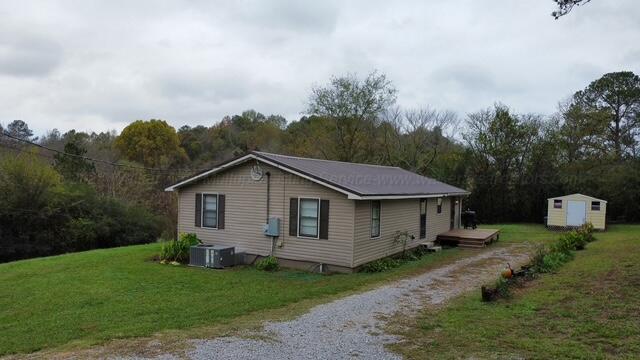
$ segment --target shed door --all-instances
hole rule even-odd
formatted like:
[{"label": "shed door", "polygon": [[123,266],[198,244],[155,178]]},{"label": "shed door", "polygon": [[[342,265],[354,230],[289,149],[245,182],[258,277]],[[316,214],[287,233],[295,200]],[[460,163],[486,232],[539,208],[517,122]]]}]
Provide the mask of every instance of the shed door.
[{"label": "shed door", "polygon": [[586,203],[583,201],[575,201],[569,200],[567,208],[567,226],[579,226],[583,225],[586,221]]}]

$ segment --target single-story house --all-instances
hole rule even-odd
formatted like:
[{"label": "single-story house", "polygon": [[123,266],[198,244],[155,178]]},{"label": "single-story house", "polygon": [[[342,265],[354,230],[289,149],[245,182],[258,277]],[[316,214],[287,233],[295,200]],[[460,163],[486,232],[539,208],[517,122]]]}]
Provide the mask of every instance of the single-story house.
[{"label": "single-story house", "polygon": [[[165,190],[177,192],[179,201],[178,214],[178,233],[195,233],[204,243],[237,247],[236,252],[244,252],[249,259],[271,255],[276,257],[286,266],[310,269],[321,264],[324,271],[350,271],[368,262],[401,252],[402,244],[393,241],[396,231],[407,231],[411,236],[406,248],[412,248],[424,243],[434,241],[437,235],[454,228],[459,228],[463,197],[469,195],[467,191],[397,167],[353,163],[297,157],[254,151],[173,185]],[[265,236],[270,231],[273,236]]]},{"label": "single-story house", "polygon": [[547,199],[548,203],[547,226],[553,229],[563,229],[567,228],[578,227],[588,222],[592,224],[595,229],[605,230],[606,226],[606,213],[607,201],[582,194],[574,194],[551,198]]}]

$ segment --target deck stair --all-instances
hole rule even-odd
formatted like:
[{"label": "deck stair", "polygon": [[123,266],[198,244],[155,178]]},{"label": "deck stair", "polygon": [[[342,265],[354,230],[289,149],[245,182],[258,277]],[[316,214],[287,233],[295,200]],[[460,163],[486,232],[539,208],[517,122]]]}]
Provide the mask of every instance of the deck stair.
[{"label": "deck stair", "polygon": [[461,248],[480,249],[485,247],[492,242],[499,239],[499,229],[477,229],[473,230],[469,229],[453,229],[438,235],[436,242],[441,245],[450,245],[457,246]]}]

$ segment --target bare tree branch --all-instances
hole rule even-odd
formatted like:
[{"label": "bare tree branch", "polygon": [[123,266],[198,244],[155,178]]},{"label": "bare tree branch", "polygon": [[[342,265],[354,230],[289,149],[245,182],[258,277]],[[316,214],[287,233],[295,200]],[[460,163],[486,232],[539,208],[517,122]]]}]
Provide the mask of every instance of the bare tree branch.
[{"label": "bare tree branch", "polygon": [[551,14],[556,20],[562,16],[567,15],[572,10],[574,6],[578,6],[586,4],[592,0],[553,0],[558,5],[558,9]]}]

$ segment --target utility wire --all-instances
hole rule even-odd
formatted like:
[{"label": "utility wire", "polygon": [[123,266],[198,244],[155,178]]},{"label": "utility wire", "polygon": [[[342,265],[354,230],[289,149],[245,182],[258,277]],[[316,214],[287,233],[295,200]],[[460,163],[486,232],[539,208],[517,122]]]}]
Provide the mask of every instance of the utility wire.
[{"label": "utility wire", "polygon": [[[69,153],[55,149],[24,139],[12,135],[2,131],[0,134],[11,139],[36,147],[63,155],[82,159],[93,162],[101,163],[117,167],[121,167],[154,172],[160,172],[180,174],[191,173],[210,170],[211,169],[187,169],[183,170],[177,169],[162,169],[139,166],[117,163],[105,160],[92,158],[87,156]],[[7,147],[15,149],[15,147],[7,146]]]},{"label": "utility wire", "polygon": [[[160,174],[170,175],[187,176],[196,173],[196,170],[182,170],[178,169],[171,172],[168,171]],[[49,154],[42,152],[33,152],[28,154],[30,154],[38,156],[48,160],[56,160],[55,155]],[[0,142],[0,147],[5,147],[5,148],[19,152],[23,152],[24,150],[19,148],[14,145],[12,145]],[[137,169],[136,167],[131,168],[131,166],[127,166],[121,170],[130,170]],[[115,164],[115,166],[120,165],[125,165],[123,164]],[[68,155],[73,155],[72,153]],[[113,163],[109,165],[114,165]],[[207,169],[207,171],[211,169]]]}]

